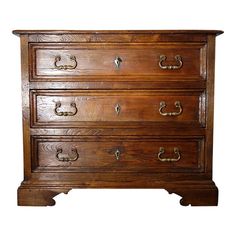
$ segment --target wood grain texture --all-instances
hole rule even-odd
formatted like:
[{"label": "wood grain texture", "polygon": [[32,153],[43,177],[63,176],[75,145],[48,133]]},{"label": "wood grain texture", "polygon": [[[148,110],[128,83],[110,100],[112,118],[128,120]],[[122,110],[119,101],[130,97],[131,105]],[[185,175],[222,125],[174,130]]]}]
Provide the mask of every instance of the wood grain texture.
[{"label": "wood grain texture", "polygon": [[206,140],[206,148],[205,152],[206,166],[206,172],[212,174],[212,170],[213,152],[213,134],[214,114],[214,81],[215,61],[215,37],[213,37],[209,35],[208,37],[207,60],[207,66],[208,64],[207,71],[207,79],[208,77],[207,84],[207,95],[206,100],[208,105],[207,108],[207,115]]},{"label": "wood grain texture", "polygon": [[89,33],[95,35],[99,34],[100,33],[109,35],[116,34],[120,35],[121,34],[127,35],[128,34],[135,34],[133,35],[146,34],[147,38],[152,36],[152,34],[158,33],[156,34],[170,35],[175,38],[175,35],[188,35],[190,38],[192,34],[200,34],[209,35],[207,34],[219,35],[223,33],[223,31],[219,30],[13,30],[13,34],[17,35],[26,34],[34,35],[35,34],[42,34],[55,35],[66,34],[70,35],[77,34],[81,34],[83,35]]},{"label": "wood grain texture", "polygon": [[[170,138],[146,139],[140,140],[140,137],[128,137],[112,138],[108,139],[97,136],[91,137],[75,137],[71,138],[66,136],[61,138],[51,137],[34,137],[32,149],[34,154],[34,168],[36,171],[67,172],[73,171],[80,172],[104,172],[117,171],[121,172],[125,171],[140,172],[200,172],[203,170],[204,160],[204,140],[201,138],[195,138],[191,137],[179,139]],[[165,150],[162,156],[164,158],[176,158],[176,154],[174,152],[174,148],[178,148],[181,157],[179,161],[173,162],[163,162],[158,159],[158,153],[162,146]],[[63,156],[68,157],[74,154],[70,151],[76,148],[78,155],[78,159],[74,161],[59,161],[56,157],[57,151],[62,148]],[[118,159],[115,154],[118,149],[119,153]]]},{"label": "wood grain texture", "polygon": [[[164,188],[170,193],[175,193],[181,196],[181,205],[206,206],[214,206],[218,204],[218,190],[212,179],[212,169],[214,94],[214,78],[215,36],[224,32],[213,30],[173,30],[109,31],[17,30],[12,32],[21,37],[22,85],[22,102],[24,145],[24,179],[18,190],[18,206],[50,206],[55,204],[53,197],[61,193],[66,193],[73,188]],[[182,110],[180,114],[172,116],[160,114],[178,112],[175,101],[181,102]],[[176,161],[162,161],[157,157],[176,159],[180,154],[181,158]],[[122,61],[118,69],[114,62],[115,57],[120,57]],[[175,55],[180,55],[183,65],[179,68],[172,67],[180,64]],[[159,65],[161,53],[168,57]],[[166,106],[160,111],[160,101],[165,101]],[[76,61],[69,56],[75,56],[78,65],[72,64]],[[162,146],[165,153],[159,154]],[[60,55],[60,60],[56,59],[56,67],[54,59]],[[163,66],[173,66],[163,70]],[[174,152],[176,147],[179,152]]]},{"label": "wood grain texture", "polygon": [[[76,44],[72,46],[64,45],[57,46],[49,44],[44,44],[32,44],[30,51],[32,55],[33,67],[33,79],[44,78],[55,78],[66,81],[68,77],[95,76],[93,77],[110,76],[121,76],[139,75],[143,76],[151,75],[168,76],[171,78],[174,76],[185,77],[183,76],[202,78],[205,74],[205,60],[203,60],[201,55],[204,54],[205,44],[201,43],[197,43],[193,44],[189,43],[179,44],[178,43],[172,44],[168,43],[150,44],[91,44],[93,43],[80,45]],[[175,55],[180,55],[183,62],[182,68],[175,70],[164,70],[159,67],[160,55],[165,55],[167,58],[163,65],[173,65],[178,64],[175,59]],[[61,65],[73,65],[73,61],[69,60],[71,56],[75,56],[77,63],[77,68],[65,70],[56,69],[54,63],[57,56],[61,56],[61,61],[56,64]],[[123,59],[118,70],[116,67],[114,61],[116,57]]]},{"label": "wood grain texture", "polygon": [[[184,124],[204,126],[205,120],[205,95],[204,91],[198,90],[173,91],[169,90],[146,91],[101,91],[87,90],[65,91],[61,90],[54,91],[44,90],[35,91],[31,90],[32,104],[31,114],[32,122],[31,120],[32,126],[37,126],[78,127],[85,124],[85,122],[90,122],[90,125],[96,126],[110,124],[107,122],[113,122],[113,125],[122,125],[121,122],[125,122],[131,125],[138,122],[168,122],[171,126],[173,122],[178,125],[185,122]],[[75,104],[78,111],[74,116],[58,116],[55,111],[56,105],[59,101],[62,106],[56,110],[62,112],[72,112],[76,109],[70,106],[71,102]],[[162,113],[178,112],[181,110],[175,106],[176,101],[180,102],[183,111],[180,115],[172,116],[163,116]],[[167,106],[160,111],[160,104],[163,100]],[[116,110],[116,106],[119,106],[119,111]]]},{"label": "wood grain texture", "polygon": [[20,39],[21,45],[21,78],[22,84],[21,82],[22,94],[22,116],[23,134],[24,140],[23,144],[24,160],[24,180],[28,180],[31,176],[31,163],[30,152],[31,154],[30,145],[30,114],[29,87],[29,76],[30,78],[28,67],[29,69],[30,63],[28,59],[29,56],[28,51],[28,37],[27,35],[23,35]]},{"label": "wood grain texture", "polygon": [[14,30],[13,33],[17,35],[29,35],[29,41],[32,42],[89,42],[103,42],[107,43],[112,42],[117,42],[121,43],[128,42],[160,42],[164,41],[171,42],[199,42],[207,41],[207,35],[219,35],[223,33],[223,31],[215,30],[96,30],[98,31],[92,30]]},{"label": "wood grain texture", "polygon": [[181,205],[186,206],[190,205],[193,206],[217,206],[218,202],[218,190],[213,181],[207,181],[202,179],[201,181],[179,181],[177,180],[173,182],[171,181],[166,182],[158,181],[150,181],[150,175],[147,180],[143,181],[139,180],[131,181],[129,179],[110,182],[91,180],[87,186],[85,182],[80,185],[77,183],[70,182],[69,184],[58,182],[60,183],[55,183],[47,181],[47,184],[43,183],[42,181],[37,183],[23,182],[21,186],[18,190],[18,205],[23,206],[51,206],[55,205],[55,200],[52,198],[61,193],[67,194],[72,188],[76,188],[80,187],[85,188],[129,188],[131,183],[133,187],[138,188],[163,188],[167,190],[170,194],[174,193],[181,196],[180,203]]},{"label": "wood grain texture", "polygon": [[65,193],[66,194],[68,193],[70,189],[68,188],[43,188],[30,188],[24,187],[22,184],[22,186],[18,188],[18,205],[21,206],[53,206],[57,202],[52,198],[61,193]]}]

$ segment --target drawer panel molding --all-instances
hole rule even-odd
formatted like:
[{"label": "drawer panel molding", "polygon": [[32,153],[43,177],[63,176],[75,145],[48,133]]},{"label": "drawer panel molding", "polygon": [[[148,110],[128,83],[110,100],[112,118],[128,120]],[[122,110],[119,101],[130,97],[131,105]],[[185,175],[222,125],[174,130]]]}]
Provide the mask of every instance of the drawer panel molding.
[{"label": "drawer panel molding", "polygon": [[137,136],[129,137],[114,137],[110,138],[106,137],[80,137],[76,136],[72,138],[68,136],[56,137],[57,136],[44,137],[32,136],[33,163],[33,167],[35,171],[76,172],[96,172],[111,171],[156,172],[202,172],[204,169],[204,138],[200,137],[162,138],[163,137],[145,139]]},{"label": "drawer panel molding", "polygon": [[141,122],[153,123],[154,122],[160,122],[179,125],[177,124],[194,125],[200,127],[204,127],[205,123],[205,94],[204,90],[168,90],[146,91],[106,91],[80,90],[63,91],[57,90],[53,91],[45,90],[31,90],[32,101],[31,108],[31,123],[32,127],[78,127],[86,125],[98,126],[101,125],[111,125],[112,122],[114,126],[127,125],[136,125]]},{"label": "drawer panel molding", "polygon": [[119,77],[125,79],[130,76],[142,76],[141,80],[148,80],[148,76],[155,76],[164,77],[168,80],[178,77],[195,78],[199,80],[206,78],[206,44],[197,43],[191,44],[187,43],[177,44],[179,43],[171,44],[166,43],[164,44],[149,44],[145,45],[135,44],[121,45],[87,44],[70,46],[66,45],[41,44],[31,45],[30,50],[33,63],[32,66],[32,80],[42,80],[67,81],[71,78],[75,78],[79,81],[85,81],[88,77],[93,80],[106,80],[114,77]]}]

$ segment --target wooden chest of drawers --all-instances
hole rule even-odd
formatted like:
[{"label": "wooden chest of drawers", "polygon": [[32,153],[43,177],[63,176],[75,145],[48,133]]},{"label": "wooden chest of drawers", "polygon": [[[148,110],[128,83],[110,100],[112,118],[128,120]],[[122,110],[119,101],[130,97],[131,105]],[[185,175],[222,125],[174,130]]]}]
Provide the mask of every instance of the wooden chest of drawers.
[{"label": "wooden chest of drawers", "polygon": [[62,192],[66,193],[73,188],[164,188],[170,193],[175,193],[182,196],[181,205],[218,205],[218,190],[212,179],[213,119],[215,37],[223,31],[169,31],[43,31],[17,30],[13,33],[20,35],[21,43],[24,152],[24,180],[18,190],[18,205],[55,205],[53,197]]}]

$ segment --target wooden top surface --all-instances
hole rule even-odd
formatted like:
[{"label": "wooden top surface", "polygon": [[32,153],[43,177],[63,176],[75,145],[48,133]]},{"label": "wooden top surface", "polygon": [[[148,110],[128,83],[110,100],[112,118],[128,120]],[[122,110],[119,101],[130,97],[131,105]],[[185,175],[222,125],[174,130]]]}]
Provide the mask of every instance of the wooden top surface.
[{"label": "wooden top surface", "polygon": [[160,34],[212,34],[219,35],[223,33],[223,31],[219,30],[13,30],[13,34],[17,35],[26,34],[112,34]]}]

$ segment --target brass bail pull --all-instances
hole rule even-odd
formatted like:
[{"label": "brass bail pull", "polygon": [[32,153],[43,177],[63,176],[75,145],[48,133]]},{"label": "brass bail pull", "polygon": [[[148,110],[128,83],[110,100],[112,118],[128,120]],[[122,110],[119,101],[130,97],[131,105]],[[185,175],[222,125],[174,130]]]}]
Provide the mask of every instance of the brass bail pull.
[{"label": "brass bail pull", "polygon": [[176,55],[175,58],[177,64],[175,65],[166,65],[165,62],[167,60],[167,56],[163,55],[160,55],[159,62],[159,67],[164,70],[175,70],[180,69],[183,65],[182,57],[180,55]]},{"label": "brass bail pull", "polygon": [[163,157],[163,156],[165,152],[165,151],[164,147],[160,147],[158,154],[158,159],[163,162],[175,162],[180,160],[181,156],[179,149],[176,147],[174,147],[174,151],[173,149],[175,157],[173,158],[169,158]]}]

